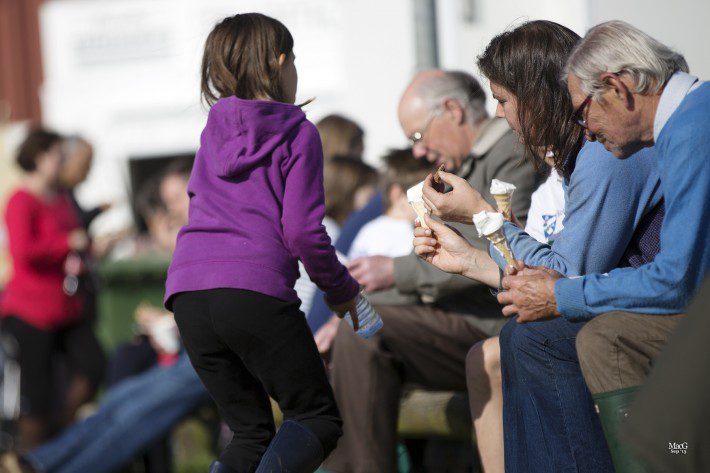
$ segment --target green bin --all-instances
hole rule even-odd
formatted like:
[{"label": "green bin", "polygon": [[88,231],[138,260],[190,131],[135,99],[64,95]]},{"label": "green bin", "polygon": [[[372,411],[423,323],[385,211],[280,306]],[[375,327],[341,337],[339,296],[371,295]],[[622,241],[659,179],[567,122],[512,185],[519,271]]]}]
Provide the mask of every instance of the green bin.
[{"label": "green bin", "polygon": [[146,302],[162,308],[165,286],[165,282],[169,261],[164,259],[147,258],[115,261],[103,263],[99,269],[101,283],[98,300],[98,317],[97,334],[106,352],[111,353],[118,345],[127,341],[133,337],[134,317],[135,308],[142,302]]}]

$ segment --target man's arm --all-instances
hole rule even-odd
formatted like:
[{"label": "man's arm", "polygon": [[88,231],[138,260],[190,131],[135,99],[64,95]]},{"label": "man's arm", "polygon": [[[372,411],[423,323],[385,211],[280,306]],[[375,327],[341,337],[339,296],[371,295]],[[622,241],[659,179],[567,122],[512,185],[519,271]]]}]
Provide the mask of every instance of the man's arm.
[{"label": "man's arm", "polygon": [[[710,266],[710,171],[710,130],[705,126],[688,126],[676,132],[670,140],[656,144],[666,209],[666,213],[661,232],[661,251],[653,262],[636,269],[626,268],[617,269],[607,274],[593,274],[580,278],[559,280],[555,286],[555,294],[558,310],[572,320],[585,319],[608,311],[621,310],[652,314],[669,314],[682,312],[699,287]],[[704,132],[706,136],[697,136]]]}]

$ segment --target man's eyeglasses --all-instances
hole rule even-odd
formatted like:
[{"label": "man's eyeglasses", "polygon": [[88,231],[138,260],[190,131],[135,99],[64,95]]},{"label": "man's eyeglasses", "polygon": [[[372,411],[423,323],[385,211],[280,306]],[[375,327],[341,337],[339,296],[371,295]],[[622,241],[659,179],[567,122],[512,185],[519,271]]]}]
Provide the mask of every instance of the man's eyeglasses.
[{"label": "man's eyeglasses", "polygon": [[587,111],[588,107],[592,100],[593,94],[590,93],[580,105],[577,109],[572,116],[573,121],[586,129],[587,127]]},{"label": "man's eyeglasses", "polygon": [[423,140],[425,135],[427,132],[433,121],[438,115],[438,113],[433,113],[429,118],[425,125],[421,130],[422,131],[417,131],[413,133],[409,137],[410,144],[413,149],[416,146],[421,145],[421,141]]}]

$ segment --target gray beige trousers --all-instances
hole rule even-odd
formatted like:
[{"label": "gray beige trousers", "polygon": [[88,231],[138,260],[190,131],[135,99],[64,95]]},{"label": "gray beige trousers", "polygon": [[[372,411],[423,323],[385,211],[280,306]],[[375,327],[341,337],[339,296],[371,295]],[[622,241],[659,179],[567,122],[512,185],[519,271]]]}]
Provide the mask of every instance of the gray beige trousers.
[{"label": "gray beige trousers", "polygon": [[686,314],[666,315],[651,315],[617,311],[599,315],[586,324],[577,335],[576,344],[580,365],[586,382],[592,395],[641,385],[651,370],[653,361],[660,352],[678,323],[684,318]]}]

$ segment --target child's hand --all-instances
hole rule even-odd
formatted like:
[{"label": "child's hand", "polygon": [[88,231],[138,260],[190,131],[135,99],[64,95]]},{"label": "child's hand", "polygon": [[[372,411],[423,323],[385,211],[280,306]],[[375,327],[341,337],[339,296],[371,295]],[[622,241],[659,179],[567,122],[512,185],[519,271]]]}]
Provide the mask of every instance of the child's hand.
[{"label": "child's hand", "polygon": [[359,328],[358,316],[356,308],[356,298],[354,298],[347,302],[339,304],[330,304],[326,299],[326,302],[331,309],[336,313],[338,317],[342,319],[345,315],[345,314],[349,312],[352,320],[353,328],[356,332]]}]

